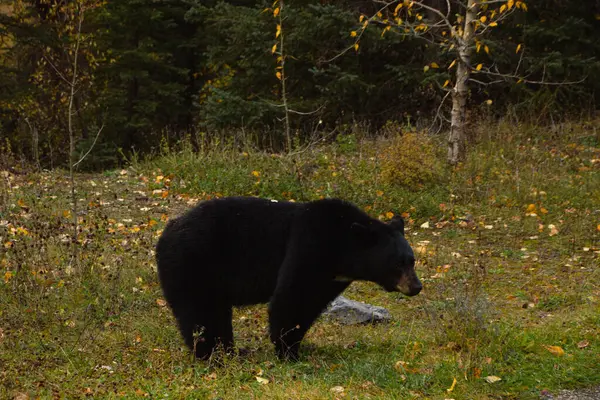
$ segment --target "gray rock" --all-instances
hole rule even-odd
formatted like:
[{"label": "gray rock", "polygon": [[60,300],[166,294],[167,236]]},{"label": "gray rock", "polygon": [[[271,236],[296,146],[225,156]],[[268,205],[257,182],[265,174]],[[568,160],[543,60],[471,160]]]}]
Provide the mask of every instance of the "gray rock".
[{"label": "gray rock", "polygon": [[342,324],[347,325],[351,325],[378,322],[389,322],[392,318],[388,310],[382,307],[375,306],[361,302],[355,301],[348,299],[343,296],[338,296],[335,300],[331,302],[324,314],[328,318],[336,320]]},{"label": "gray rock", "polygon": [[545,390],[540,394],[540,399],[545,400],[600,400],[600,386],[597,387],[593,387],[573,390],[561,390],[557,395],[553,395]]}]

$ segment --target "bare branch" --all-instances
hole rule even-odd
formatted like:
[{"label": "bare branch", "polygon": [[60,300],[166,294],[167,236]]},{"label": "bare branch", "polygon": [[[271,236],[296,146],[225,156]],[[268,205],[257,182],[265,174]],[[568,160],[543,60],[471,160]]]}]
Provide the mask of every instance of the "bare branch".
[{"label": "bare branch", "polygon": [[437,109],[436,114],[429,129],[430,132],[433,128],[433,126],[438,119],[446,119],[441,115],[441,110],[445,102],[448,97],[452,92],[453,91],[447,91],[447,92],[440,103],[440,104]]},{"label": "bare branch", "polygon": [[318,112],[325,106],[323,105],[320,106],[320,107],[315,110],[308,112],[302,112],[291,109],[287,110],[291,113],[293,113],[299,115],[304,115],[304,116],[316,114]]},{"label": "bare branch", "polygon": [[44,60],[51,66],[60,78],[70,86],[71,84],[71,82],[67,80],[64,76],[56,67],[49,58],[45,55],[43,55]]},{"label": "bare branch", "polygon": [[95,145],[98,138],[104,127],[104,124],[103,124],[98,131],[94,140],[92,144],[86,153],[72,166],[74,168],[80,163],[84,160],[91,151]]},{"label": "bare branch", "polygon": [[[519,82],[541,85],[552,86],[573,85],[582,83],[587,79],[587,75],[583,78],[579,80],[575,81],[549,82],[544,80],[545,74],[545,65],[542,80],[530,80],[525,77],[519,75],[515,73],[513,74],[507,74],[498,72],[494,72],[487,68],[484,70],[475,71],[479,74],[483,74],[496,77],[503,78],[506,80],[511,79],[516,80]],[[474,71],[476,70],[469,65],[469,69],[470,68]]]},{"label": "bare branch", "polygon": [[501,80],[499,79],[494,81],[488,82],[484,82],[471,77],[470,76],[469,81],[483,86],[487,86],[498,83],[504,82],[506,80]]}]

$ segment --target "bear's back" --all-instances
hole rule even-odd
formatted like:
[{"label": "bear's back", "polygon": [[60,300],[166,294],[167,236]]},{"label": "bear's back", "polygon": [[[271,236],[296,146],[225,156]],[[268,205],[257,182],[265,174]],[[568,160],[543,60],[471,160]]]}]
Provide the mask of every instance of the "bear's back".
[{"label": "bear's back", "polygon": [[[200,290],[210,290],[219,295],[228,297],[234,305],[263,303],[268,301],[274,289],[279,269],[284,259],[292,222],[301,205],[289,202],[275,202],[270,200],[247,197],[231,197],[204,201],[186,213],[170,222],[158,244],[159,272],[167,276],[170,272],[160,271],[162,259],[175,257],[178,271],[171,271],[170,276],[180,276],[174,280],[184,286],[193,284]],[[182,254],[171,254],[174,247]],[[170,261],[163,264],[171,266],[175,263]],[[182,283],[184,276],[189,283]]]}]

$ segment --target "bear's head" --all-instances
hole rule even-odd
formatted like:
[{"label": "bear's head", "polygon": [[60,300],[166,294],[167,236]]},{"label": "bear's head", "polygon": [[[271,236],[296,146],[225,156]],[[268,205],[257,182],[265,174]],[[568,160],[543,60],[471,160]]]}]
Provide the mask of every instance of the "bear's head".
[{"label": "bear's head", "polygon": [[415,258],[413,250],[404,235],[404,220],[400,217],[396,217],[386,224],[377,221],[367,224],[363,224],[356,222],[351,225],[351,231],[355,239],[355,247],[347,254],[349,258],[346,265],[351,264],[351,273],[349,278],[372,281],[380,285],[387,291],[398,291],[408,296],[417,295],[422,289],[422,284],[417,276],[415,269]]}]

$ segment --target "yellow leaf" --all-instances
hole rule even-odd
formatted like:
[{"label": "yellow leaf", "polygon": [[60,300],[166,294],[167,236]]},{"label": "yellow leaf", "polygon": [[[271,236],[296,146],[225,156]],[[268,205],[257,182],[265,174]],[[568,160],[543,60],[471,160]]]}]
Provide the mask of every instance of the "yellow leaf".
[{"label": "yellow leaf", "polygon": [[391,26],[387,26],[382,32],[380,37],[383,37],[385,33],[391,29]]},{"label": "yellow leaf", "polygon": [[272,54],[274,54],[277,48],[277,44],[274,44],[271,50]]},{"label": "yellow leaf", "polygon": [[211,373],[212,374],[206,375],[202,378],[207,381],[212,381],[217,379],[218,377],[215,371]]},{"label": "yellow leaf", "polygon": [[522,2],[522,8],[524,11],[528,11],[528,10],[527,6],[525,2]]},{"label": "yellow leaf", "polygon": [[597,225],[597,230],[600,231],[600,224]]},{"label": "yellow leaf", "polygon": [[8,283],[12,277],[13,275],[14,274],[10,271],[6,271],[4,275],[4,279],[5,283]]},{"label": "yellow leaf", "polygon": [[476,66],[476,70],[479,71],[482,69],[482,64],[479,64]]},{"label": "yellow leaf", "polygon": [[345,389],[341,386],[335,386],[331,388],[330,387],[330,391],[334,393],[341,394],[343,394]]},{"label": "yellow leaf", "polygon": [[259,377],[261,376],[256,376],[255,379],[256,379],[258,383],[265,385],[269,383],[269,380],[265,378]]},{"label": "yellow leaf", "polygon": [[563,349],[559,346],[556,346],[544,345],[544,349],[545,348],[551,353],[558,356],[563,356],[565,353]]},{"label": "yellow leaf", "polygon": [[403,4],[404,3],[399,3],[396,7],[394,11],[394,15],[396,15],[401,8],[402,8]]},{"label": "yellow leaf", "polygon": [[495,27],[499,24],[496,22],[492,22],[488,25],[491,27]]},{"label": "yellow leaf", "polygon": [[489,99],[487,101],[486,99],[486,103],[487,105],[491,105],[493,104],[493,100]]},{"label": "yellow leaf", "polygon": [[431,68],[439,68],[439,65],[435,62],[433,62],[430,64]]},{"label": "yellow leaf", "polygon": [[276,33],[276,39],[281,33],[281,25],[279,24],[277,24]]},{"label": "yellow leaf", "polygon": [[508,10],[510,10],[514,5],[515,1],[513,0],[508,0],[507,5]]},{"label": "yellow leaf", "polygon": [[481,47],[481,43],[477,43],[476,48],[476,52],[479,53]]},{"label": "yellow leaf", "polygon": [[536,205],[534,204],[529,204],[526,211],[529,213],[537,211],[536,210]]},{"label": "yellow leaf", "polygon": [[451,80],[446,80],[443,85],[443,87],[445,87],[449,85],[450,81]]},{"label": "yellow leaf", "polygon": [[260,176],[260,172],[255,170],[253,172],[252,170],[252,174],[254,177],[258,177]]},{"label": "yellow leaf", "polygon": [[453,60],[449,67],[447,68],[450,69],[456,64],[456,60]]},{"label": "yellow leaf", "polygon": [[352,31],[350,34],[351,37],[355,37],[357,36],[357,32],[356,31]]},{"label": "yellow leaf", "polygon": [[431,68],[427,65],[425,65],[423,69],[424,72],[426,72]]},{"label": "yellow leaf", "polygon": [[451,387],[447,389],[448,394],[449,393],[453,391],[456,385],[457,381],[456,377],[455,379],[454,377]]},{"label": "yellow leaf", "polygon": [[357,43],[355,43],[354,47],[355,51],[358,51],[359,47],[359,44]]},{"label": "yellow leaf", "polygon": [[277,8],[275,8],[273,12],[273,16],[276,17],[279,15],[280,9],[278,6]]},{"label": "yellow leaf", "polygon": [[487,21],[487,15],[486,17],[485,15],[481,17],[480,20],[483,24],[484,23]]},{"label": "yellow leaf", "polygon": [[520,50],[522,46],[523,45],[519,44],[516,49],[515,53],[518,53]]},{"label": "yellow leaf", "polygon": [[502,5],[500,8],[500,13],[503,13],[506,9],[506,5]]},{"label": "yellow leaf", "polygon": [[282,79],[282,75],[281,72],[276,72],[276,77],[280,80]]},{"label": "yellow leaf", "polygon": [[484,47],[485,52],[489,55],[490,53],[489,47],[486,45]]},{"label": "yellow leaf", "polygon": [[359,22],[362,23],[363,19],[364,21],[365,15],[361,15],[359,19]]},{"label": "yellow leaf", "polygon": [[394,213],[392,212],[388,212],[384,215],[386,215],[386,218],[390,219],[394,217]]}]

